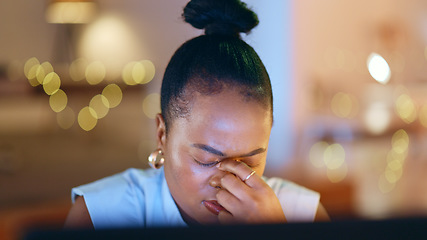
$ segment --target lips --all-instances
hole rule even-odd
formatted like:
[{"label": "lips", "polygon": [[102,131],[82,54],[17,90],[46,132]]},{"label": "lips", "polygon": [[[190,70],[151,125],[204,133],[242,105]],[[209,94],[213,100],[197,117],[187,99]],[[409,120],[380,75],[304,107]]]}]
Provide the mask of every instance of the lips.
[{"label": "lips", "polygon": [[218,215],[220,211],[225,211],[226,209],[219,204],[216,200],[207,200],[202,202],[205,207],[211,212],[216,215]]}]

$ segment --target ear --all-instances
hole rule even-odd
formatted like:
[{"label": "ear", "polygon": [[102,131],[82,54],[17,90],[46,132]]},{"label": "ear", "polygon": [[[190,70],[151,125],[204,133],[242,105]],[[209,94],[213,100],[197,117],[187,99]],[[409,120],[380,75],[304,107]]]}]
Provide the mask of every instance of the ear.
[{"label": "ear", "polygon": [[164,150],[165,145],[166,141],[166,128],[164,119],[161,113],[158,113],[156,116],[156,134],[157,148],[160,149]]}]

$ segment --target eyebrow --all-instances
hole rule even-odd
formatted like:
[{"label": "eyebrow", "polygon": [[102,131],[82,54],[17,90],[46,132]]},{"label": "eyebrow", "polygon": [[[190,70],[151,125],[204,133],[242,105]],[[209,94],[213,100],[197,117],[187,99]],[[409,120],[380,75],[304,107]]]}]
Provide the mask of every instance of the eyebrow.
[{"label": "eyebrow", "polygon": [[[191,144],[191,146],[202,150],[213,154],[219,156],[224,157],[227,155],[220,151],[210,146],[203,144]],[[248,157],[262,153],[266,151],[266,148],[259,148],[257,149],[252,151],[248,153],[237,157]]]}]

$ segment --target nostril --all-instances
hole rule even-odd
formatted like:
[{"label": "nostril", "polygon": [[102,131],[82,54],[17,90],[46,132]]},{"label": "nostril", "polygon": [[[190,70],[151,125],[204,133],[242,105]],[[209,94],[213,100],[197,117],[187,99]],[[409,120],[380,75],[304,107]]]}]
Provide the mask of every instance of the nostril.
[{"label": "nostril", "polygon": [[215,188],[217,189],[221,189],[220,179],[217,177],[213,177],[209,182],[209,184],[210,186]]}]

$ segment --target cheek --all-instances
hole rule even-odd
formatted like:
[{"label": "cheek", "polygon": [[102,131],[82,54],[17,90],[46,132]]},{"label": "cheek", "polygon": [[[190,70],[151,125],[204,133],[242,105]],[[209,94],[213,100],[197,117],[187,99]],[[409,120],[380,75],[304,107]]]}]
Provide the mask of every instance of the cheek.
[{"label": "cheek", "polygon": [[185,154],[178,151],[174,154],[167,156],[166,161],[164,165],[165,171],[170,176],[174,183],[174,185],[179,185],[182,191],[190,190],[194,190],[206,187],[209,177],[209,172],[197,165],[193,163],[191,158]]}]

